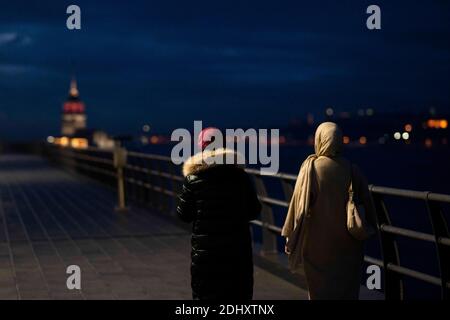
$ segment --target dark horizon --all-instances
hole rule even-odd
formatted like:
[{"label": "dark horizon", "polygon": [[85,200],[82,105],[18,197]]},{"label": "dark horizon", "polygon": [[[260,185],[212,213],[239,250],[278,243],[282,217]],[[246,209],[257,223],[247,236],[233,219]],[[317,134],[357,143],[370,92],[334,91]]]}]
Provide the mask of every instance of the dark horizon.
[{"label": "dark horizon", "polygon": [[40,139],[59,133],[62,104],[67,96],[70,78],[75,75],[78,81],[81,98],[86,104],[89,127],[103,129],[113,134],[136,132],[146,122],[157,132],[166,132],[178,127],[191,128],[194,120],[203,120],[205,124],[223,127],[281,127],[287,125],[290,119],[312,113],[318,115],[328,106],[347,112],[369,107],[380,113],[410,111],[416,113],[434,106],[439,113],[448,113],[450,109],[448,90],[450,79],[450,3],[442,0],[423,3],[407,1],[376,1],[382,11],[382,30],[368,31],[365,25],[368,1],[322,1],[315,3],[294,1],[245,3],[199,1],[194,4],[176,1],[162,3],[138,1],[126,4],[121,3],[77,1],[82,11],[82,30],[70,31],[65,27],[67,1],[18,1],[4,4],[0,13],[0,140]]}]

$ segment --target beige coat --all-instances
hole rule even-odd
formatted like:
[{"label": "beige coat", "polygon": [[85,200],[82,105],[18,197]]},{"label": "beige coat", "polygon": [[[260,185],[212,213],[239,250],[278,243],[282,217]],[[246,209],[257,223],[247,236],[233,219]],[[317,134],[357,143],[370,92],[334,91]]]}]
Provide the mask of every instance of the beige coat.
[{"label": "beige coat", "polygon": [[[297,219],[304,209],[300,204],[305,200],[301,198],[305,196],[309,199],[304,224],[304,234],[300,244],[296,247],[299,252],[295,252],[303,263],[303,267],[305,274],[311,299],[358,299],[360,284],[360,277],[363,258],[363,242],[354,239],[349,233],[346,226],[346,206],[348,198],[348,190],[351,178],[350,163],[340,155],[341,136],[340,131],[331,132],[328,130],[340,130],[333,124],[318,129],[316,133],[316,154],[310,162],[310,174],[300,172],[296,186],[282,234],[288,238],[292,233]],[[353,186],[355,193],[356,201],[363,204],[367,211],[367,218],[371,224],[375,226],[375,215],[366,180],[358,168],[353,165]],[[323,138],[323,129],[327,138],[335,141],[328,145],[334,151],[330,153],[327,146],[323,147],[323,141],[317,135],[320,130]],[[306,195],[302,191],[306,184],[309,190]],[[304,179],[308,180],[305,184]]]}]

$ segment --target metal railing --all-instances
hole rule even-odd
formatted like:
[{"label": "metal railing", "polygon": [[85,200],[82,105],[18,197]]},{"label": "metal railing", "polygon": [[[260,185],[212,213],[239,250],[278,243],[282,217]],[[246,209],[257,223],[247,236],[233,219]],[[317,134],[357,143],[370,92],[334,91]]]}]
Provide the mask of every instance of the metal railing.
[{"label": "metal railing", "polygon": [[[450,195],[390,188],[371,185],[369,188],[375,205],[379,232],[379,238],[382,260],[369,256],[363,257],[366,263],[377,265],[384,269],[384,294],[386,299],[404,299],[404,276],[435,285],[440,287],[442,299],[449,299],[450,293],[450,234],[442,210],[442,205],[450,203]],[[46,144],[44,150],[45,154],[50,160],[100,180],[113,186],[117,184],[120,208],[120,197],[153,206],[161,212],[174,213],[176,208],[176,196],[180,190],[184,179],[181,174],[179,166],[173,164],[170,157],[136,152],[126,152],[126,158],[120,161],[120,152],[126,151],[120,147],[115,150],[102,150],[94,148],[80,149],[63,148]],[[261,253],[265,255],[278,254],[278,242],[280,238],[281,228],[276,224],[274,211],[278,208],[287,209],[297,175],[281,173],[270,176],[262,176],[258,170],[245,169],[252,178],[262,206],[261,218],[250,222],[255,226],[261,228]],[[433,233],[425,233],[414,230],[394,226],[385,201],[386,197],[414,199],[425,202]],[[397,236],[435,244],[439,273],[439,277],[408,268],[400,264]],[[269,196],[267,179],[271,179],[275,183],[281,183],[282,199]],[[120,180],[124,183],[121,189]]]}]

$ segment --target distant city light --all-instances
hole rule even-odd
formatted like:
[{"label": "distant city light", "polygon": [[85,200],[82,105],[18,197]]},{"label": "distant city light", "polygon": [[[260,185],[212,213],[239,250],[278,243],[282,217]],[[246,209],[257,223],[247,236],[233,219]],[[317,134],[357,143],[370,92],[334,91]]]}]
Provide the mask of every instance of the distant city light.
[{"label": "distant city light", "polygon": [[441,129],[447,129],[448,127],[448,121],[445,119],[429,119],[426,123],[426,124],[428,128]]},{"label": "distant city light", "polygon": [[72,138],[70,141],[71,148],[72,147],[78,149],[86,149],[88,146],[88,140],[85,138]]},{"label": "distant city light", "polygon": [[394,134],[394,138],[397,140],[399,140],[401,137],[401,133],[399,132],[395,132]]},{"label": "distant city light", "polygon": [[331,108],[327,108],[326,111],[326,115],[331,117],[332,115],[333,117],[334,112],[335,111]]},{"label": "distant city light", "polygon": [[358,109],[357,113],[359,117],[360,116],[364,116],[365,114],[364,110],[362,109]]},{"label": "distant city light", "polygon": [[374,110],[372,108],[368,108],[367,110],[366,108],[366,115],[371,116],[374,114]]},{"label": "distant city light", "polygon": [[367,142],[367,138],[365,136],[361,136],[359,139],[359,143],[363,145],[365,145]]},{"label": "distant city light", "polygon": [[143,125],[142,130],[145,132],[149,132],[150,130],[150,126],[148,124],[144,124],[146,125]]},{"label": "distant city light", "polygon": [[425,139],[425,145],[427,148],[431,148],[433,144],[432,140],[430,138],[426,138],[428,139]]},{"label": "distant city light", "polygon": [[412,125],[410,124],[406,124],[404,128],[406,132],[411,132],[412,130]]},{"label": "distant city light", "polygon": [[54,143],[55,142],[55,138],[52,136],[48,136],[47,138],[47,142],[50,143]]},{"label": "distant city light", "polygon": [[142,144],[144,145],[148,144],[148,138],[146,136],[142,135],[140,138]]},{"label": "distant city light", "polygon": [[59,141],[60,145],[64,147],[68,146],[70,141],[68,137],[64,136],[62,137],[61,137]]},{"label": "distant city light", "polygon": [[404,140],[408,140],[409,138],[409,133],[407,132],[403,132],[402,137]]},{"label": "distant city light", "polygon": [[156,144],[160,141],[159,140],[158,136],[152,136],[150,140],[150,141],[152,144]]},{"label": "distant city light", "polygon": [[345,144],[349,144],[350,140],[351,139],[347,136],[344,136],[343,139],[343,143]]}]

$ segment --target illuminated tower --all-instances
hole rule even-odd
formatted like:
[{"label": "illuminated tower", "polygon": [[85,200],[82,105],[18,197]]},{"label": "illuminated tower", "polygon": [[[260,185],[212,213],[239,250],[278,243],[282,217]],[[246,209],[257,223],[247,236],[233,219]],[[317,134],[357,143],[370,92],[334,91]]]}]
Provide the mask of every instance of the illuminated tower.
[{"label": "illuminated tower", "polygon": [[80,100],[76,80],[72,79],[70,86],[69,95],[63,106],[61,133],[64,136],[73,136],[78,130],[86,128],[86,117],[84,103]]}]

